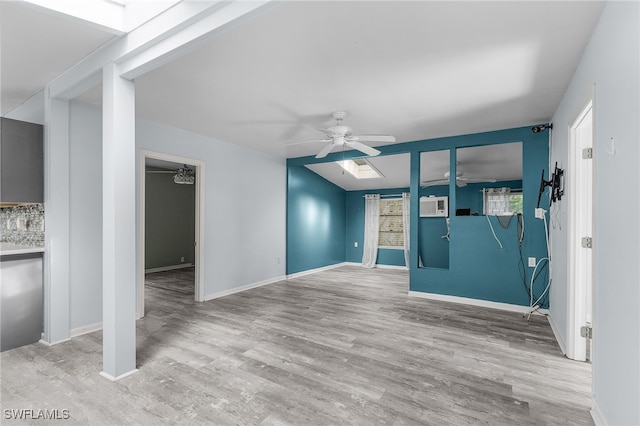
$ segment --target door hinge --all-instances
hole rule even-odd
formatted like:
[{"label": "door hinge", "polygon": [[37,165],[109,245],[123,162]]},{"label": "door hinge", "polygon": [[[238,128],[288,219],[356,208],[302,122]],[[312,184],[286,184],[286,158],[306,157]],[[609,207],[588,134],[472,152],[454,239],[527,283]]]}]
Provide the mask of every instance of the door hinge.
[{"label": "door hinge", "polygon": [[584,148],[582,151],[582,158],[585,159],[592,159],[593,157],[593,148]]},{"label": "door hinge", "polygon": [[583,237],[581,240],[581,246],[584,248],[592,248],[593,242],[591,237]]},{"label": "door hinge", "polygon": [[585,338],[592,339],[593,330],[591,326],[584,326],[580,328],[580,335]]}]

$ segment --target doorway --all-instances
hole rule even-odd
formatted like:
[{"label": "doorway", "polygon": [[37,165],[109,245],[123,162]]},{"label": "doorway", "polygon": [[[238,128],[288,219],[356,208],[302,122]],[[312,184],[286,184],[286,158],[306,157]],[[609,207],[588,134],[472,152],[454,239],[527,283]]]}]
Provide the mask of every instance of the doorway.
[{"label": "doorway", "polygon": [[568,198],[569,202],[569,272],[569,322],[567,356],[571,359],[582,361],[591,360],[591,334],[593,295],[592,239],[593,231],[593,104],[591,99],[577,116],[569,130],[569,175],[570,181]]},{"label": "doorway", "polygon": [[[193,241],[186,244],[193,244],[193,252],[176,255],[175,264],[162,268],[155,268],[151,270],[167,270],[193,265],[194,273],[194,300],[199,302],[204,300],[204,289],[202,284],[204,273],[203,251],[204,232],[202,220],[204,216],[204,163],[200,161],[172,155],[142,150],[140,155],[139,170],[138,249],[137,300],[136,307],[137,319],[145,316],[145,280],[147,269],[146,265],[147,255],[146,243],[147,237],[147,204],[146,200],[147,190],[147,164],[162,166],[170,166],[175,165],[179,168],[185,168],[193,171],[194,179],[194,194],[195,208],[188,210],[193,217],[186,218],[186,222],[193,225]],[[173,172],[168,173],[173,179]]]}]

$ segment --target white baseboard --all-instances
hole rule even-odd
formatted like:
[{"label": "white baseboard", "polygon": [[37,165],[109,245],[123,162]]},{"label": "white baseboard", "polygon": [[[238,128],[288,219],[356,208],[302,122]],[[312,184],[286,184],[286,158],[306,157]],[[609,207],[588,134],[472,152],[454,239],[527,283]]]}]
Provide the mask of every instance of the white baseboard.
[{"label": "white baseboard", "polygon": [[233,294],[249,290],[255,288],[267,285],[286,280],[286,276],[279,276],[273,278],[254,283],[252,283],[238,287],[210,294],[205,296],[204,301],[206,301],[215,299]]},{"label": "white baseboard", "polygon": [[547,317],[547,318],[552,330],[556,340],[561,350],[563,355],[566,355],[567,351],[566,350],[566,344],[555,321],[553,316],[550,313]]},{"label": "white baseboard", "polygon": [[46,340],[42,339],[39,340],[39,343],[41,343],[47,346],[52,346],[72,340],[70,339],[72,338],[67,338],[58,341],[52,342],[47,342]]},{"label": "white baseboard", "polygon": [[596,426],[605,426],[609,424],[610,423],[607,423],[597,403],[597,401],[593,400],[592,403],[592,408],[590,411],[591,416]]},{"label": "white baseboard", "polygon": [[[428,299],[469,305],[496,309],[524,314],[530,313],[531,309],[527,306],[515,305],[506,303],[489,301],[463,297],[415,291],[408,291],[409,296]],[[544,309],[539,309],[536,314],[548,315],[548,310]]]},{"label": "white baseboard", "polygon": [[402,270],[406,271],[409,269],[405,266],[395,265],[388,265],[380,264],[376,264],[376,268],[383,269],[387,269]]},{"label": "white baseboard", "polygon": [[70,333],[71,337],[72,338],[91,333],[97,331],[102,330],[102,322],[98,322],[84,326],[79,327],[72,329]]},{"label": "white baseboard", "polygon": [[[287,281],[289,279],[297,278],[308,275],[337,268],[343,266],[349,265],[349,263],[345,262],[335,264],[322,267],[308,270],[299,272],[292,274],[287,275],[286,277]],[[359,264],[353,264],[359,266]]]},{"label": "white baseboard", "polygon": [[138,368],[128,372],[118,376],[119,377],[115,377],[105,372],[100,372],[99,375],[106,378],[111,381],[117,381],[129,376],[130,376],[138,372]]},{"label": "white baseboard", "polygon": [[[392,265],[376,264],[375,268],[386,269],[409,270],[406,266],[395,265]],[[357,266],[362,267],[362,263],[352,262],[345,262],[345,265],[352,266]]]},{"label": "white baseboard", "polygon": [[145,273],[163,272],[172,270],[186,268],[194,266],[192,263],[182,263],[184,264],[173,265],[155,268],[145,269]]}]

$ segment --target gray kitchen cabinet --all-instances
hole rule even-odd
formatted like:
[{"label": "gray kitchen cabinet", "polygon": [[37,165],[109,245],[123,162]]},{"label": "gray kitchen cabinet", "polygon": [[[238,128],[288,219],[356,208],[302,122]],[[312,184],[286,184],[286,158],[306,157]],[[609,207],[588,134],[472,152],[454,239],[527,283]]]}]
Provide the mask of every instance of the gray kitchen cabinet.
[{"label": "gray kitchen cabinet", "polygon": [[2,277],[0,284],[0,351],[4,351],[39,341],[43,330],[43,294],[42,253],[29,253],[4,256],[0,256],[0,273]]},{"label": "gray kitchen cabinet", "polygon": [[42,203],[44,199],[44,156],[43,129],[42,125],[4,118],[0,118],[0,202],[32,202]]}]

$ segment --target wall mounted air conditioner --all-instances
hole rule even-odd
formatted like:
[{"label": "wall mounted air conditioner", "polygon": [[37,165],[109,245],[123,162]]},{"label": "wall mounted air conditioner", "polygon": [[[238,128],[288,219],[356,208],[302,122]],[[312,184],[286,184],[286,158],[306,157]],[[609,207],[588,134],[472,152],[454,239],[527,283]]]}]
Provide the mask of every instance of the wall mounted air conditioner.
[{"label": "wall mounted air conditioner", "polygon": [[438,197],[434,196],[427,197],[420,197],[420,217],[448,217],[448,196],[442,196]]}]

